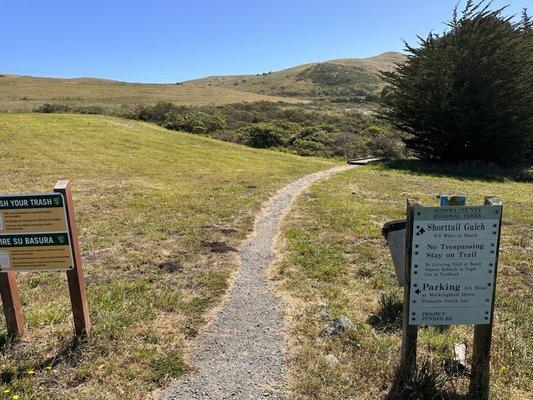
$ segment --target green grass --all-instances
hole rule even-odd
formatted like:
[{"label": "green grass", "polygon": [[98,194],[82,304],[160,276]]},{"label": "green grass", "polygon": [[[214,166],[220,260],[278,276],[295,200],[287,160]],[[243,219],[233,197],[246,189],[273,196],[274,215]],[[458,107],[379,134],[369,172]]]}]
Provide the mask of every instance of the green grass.
[{"label": "green grass", "polygon": [[[284,230],[285,257],[276,266],[277,285],[290,301],[291,387],[295,399],[385,399],[391,390],[399,360],[399,348],[401,340],[401,289],[397,286],[388,249],[381,235],[381,225],[387,221],[404,217],[406,197],[418,197],[427,205],[436,205],[435,196],[442,193],[461,193],[469,195],[469,204],[482,204],[484,195],[498,195],[504,203],[500,269],[498,278],[491,378],[493,400],[529,400],[533,391],[532,357],[533,305],[531,299],[531,284],[533,277],[531,265],[533,192],[531,184],[505,178],[506,172],[496,180],[487,177],[477,178],[468,171],[441,167],[429,169],[419,162],[390,164],[395,168],[383,166],[362,167],[333,177],[329,180],[316,185],[296,203]],[[420,330],[419,339],[420,360],[428,358],[419,374],[419,379],[403,391],[404,395],[423,392],[435,399],[461,398],[467,388],[467,377],[437,376],[434,369],[442,371],[442,363],[452,359],[453,344],[466,341],[471,356],[472,326],[457,326],[442,332],[433,328]],[[356,329],[345,336],[328,338],[319,335],[326,322],[320,316],[322,310],[334,316],[346,315],[356,323]],[[328,364],[326,357],[330,353],[340,360],[339,364]],[[432,382],[438,382],[439,390],[435,391]]]},{"label": "green grass", "polygon": [[[60,273],[19,274],[20,290],[28,331],[22,341],[14,343],[0,335],[0,400],[4,389],[25,399],[140,399],[190,368],[183,359],[185,345],[204,323],[205,316],[226,290],[229,276],[236,264],[235,249],[248,234],[261,203],[284,184],[305,174],[332,166],[332,162],[264,150],[257,150],[193,135],[165,130],[151,124],[100,116],[21,114],[0,114],[1,193],[49,192],[57,179],[70,179],[72,183],[93,328],[91,339],[72,343],[73,327],[65,275]],[[0,333],[5,332],[5,323],[0,318]],[[212,252],[213,246],[231,251]]]},{"label": "green grass", "polygon": [[32,110],[46,103],[58,104],[58,103],[81,107],[100,107],[107,111],[116,111],[139,104],[155,104],[161,101],[170,102],[179,105],[216,105],[240,102],[269,101],[302,102],[298,99],[290,99],[267,95],[240,91],[234,88],[212,87],[208,85],[192,84],[183,85],[167,84],[152,84],[130,83],[99,79],[82,78],[78,79],[63,79],[5,75],[0,75],[0,111],[25,111]]}]

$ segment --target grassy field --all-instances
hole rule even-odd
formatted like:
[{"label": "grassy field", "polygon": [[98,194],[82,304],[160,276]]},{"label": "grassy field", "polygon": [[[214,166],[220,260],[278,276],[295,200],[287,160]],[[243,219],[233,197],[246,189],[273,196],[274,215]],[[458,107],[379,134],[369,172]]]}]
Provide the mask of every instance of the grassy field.
[{"label": "grassy field", "polygon": [[[435,195],[443,193],[463,193],[468,195],[470,204],[482,204],[484,195],[498,195],[504,202],[500,271],[498,279],[491,377],[493,400],[524,400],[533,398],[532,350],[533,314],[531,291],[533,276],[531,261],[533,242],[532,225],[533,188],[531,184],[509,180],[495,180],[448,174],[445,168],[430,170],[420,163],[398,164],[393,168],[378,166],[362,167],[336,176],[311,188],[296,204],[284,230],[284,247],[288,255],[279,262],[274,271],[279,289],[286,295],[290,305],[290,349],[291,388],[295,399],[348,399],[367,400],[399,398],[398,392],[391,389],[399,359],[399,347],[401,339],[401,289],[397,286],[386,242],[381,237],[381,225],[387,221],[404,217],[406,197],[418,197],[427,205],[436,205]],[[421,329],[419,335],[420,360],[430,359],[426,378],[438,380],[419,384],[419,390],[427,391],[411,399],[462,399],[468,384],[468,377],[435,373],[452,357],[453,344],[467,341],[470,358],[473,328],[469,326],[457,326],[445,331]],[[339,336],[321,336],[328,314],[334,317],[345,315],[354,321],[355,329]]]},{"label": "grassy field", "polygon": [[51,190],[57,179],[72,179],[82,253],[88,286],[88,297],[93,326],[92,338],[84,342],[72,342],[73,328],[65,276],[59,273],[18,274],[28,332],[21,342],[12,342],[6,337],[4,320],[0,318],[0,399],[68,399],[139,399],[184,373],[189,367],[183,355],[187,340],[194,337],[206,314],[226,290],[229,276],[236,263],[235,249],[251,229],[253,220],[262,202],[285,183],[305,174],[332,166],[331,162],[265,150],[257,150],[193,135],[169,131],[151,124],[100,116],[21,114],[0,114],[1,194]]},{"label": "grassy field", "polygon": [[62,79],[4,75],[0,75],[0,111],[28,111],[47,103],[55,104],[60,103],[84,107],[95,106],[111,111],[138,104],[154,104],[161,101],[170,102],[179,105],[196,105],[223,104],[239,102],[266,101],[304,102],[304,100],[285,98],[241,91],[234,88],[217,87],[200,84],[177,85],[173,84],[152,84],[130,83],[99,79],[82,78],[78,79]]}]

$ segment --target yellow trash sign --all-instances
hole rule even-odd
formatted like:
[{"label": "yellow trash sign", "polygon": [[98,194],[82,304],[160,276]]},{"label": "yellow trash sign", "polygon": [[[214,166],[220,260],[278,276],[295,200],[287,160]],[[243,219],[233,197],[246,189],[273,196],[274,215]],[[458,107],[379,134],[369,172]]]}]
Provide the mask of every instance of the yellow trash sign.
[{"label": "yellow trash sign", "polygon": [[64,200],[60,193],[46,193],[44,194],[37,194],[6,196],[0,196],[0,272],[12,272],[54,270],[58,271],[72,269],[74,265],[70,240]]}]

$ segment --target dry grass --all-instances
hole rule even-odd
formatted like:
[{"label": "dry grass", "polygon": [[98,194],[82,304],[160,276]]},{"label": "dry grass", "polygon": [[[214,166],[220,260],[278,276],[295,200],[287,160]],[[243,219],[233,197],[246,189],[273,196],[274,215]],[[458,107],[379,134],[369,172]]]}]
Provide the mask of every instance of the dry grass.
[{"label": "dry grass", "polygon": [[2,162],[1,193],[49,191],[57,179],[72,179],[83,260],[87,278],[89,306],[94,327],[91,340],[72,343],[72,322],[65,276],[59,273],[18,274],[28,333],[19,343],[9,343],[2,317],[0,325],[0,400],[16,394],[22,399],[141,399],[153,390],[164,386],[189,368],[183,357],[186,340],[194,337],[205,316],[225,292],[236,259],[233,251],[251,230],[254,217],[262,202],[288,181],[317,170],[329,167],[331,162],[234,145],[198,136],[169,131],[150,124],[99,116],[23,114],[0,114],[0,158]]},{"label": "dry grass", "polygon": [[[414,172],[407,169],[391,169],[379,166],[367,166],[341,174],[315,186],[297,202],[284,230],[286,256],[276,267],[279,288],[290,298],[291,388],[294,399],[397,399],[391,390],[399,360],[401,304],[401,289],[397,286],[388,250],[380,232],[382,223],[405,216],[405,197],[418,197],[426,204],[436,204],[435,195],[442,193],[466,193],[471,204],[481,204],[485,195],[498,195],[504,202],[500,272],[498,278],[491,381],[493,400],[531,400],[533,391],[532,358],[533,305],[531,301],[531,285],[533,278],[531,259],[533,244],[531,207],[533,199],[532,184],[510,180],[491,180],[458,175],[446,175],[446,169]],[[419,339],[421,357],[430,356],[434,368],[442,371],[442,363],[451,360],[453,344],[465,341],[472,343],[472,327],[457,326],[443,332],[432,329],[421,329]],[[427,370],[421,376],[426,380],[423,388],[433,390],[436,397],[417,397],[423,399],[460,399],[465,394],[468,378],[439,375],[445,382],[443,389],[435,390],[434,375]],[[356,323],[356,330],[337,337],[324,337],[319,334],[326,323],[320,316],[321,311],[335,316],[346,315]],[[339,359],[339,364],[329,364],[326,358],[330,353]]]},{"label": "dry grass", "polygon": [[61,79],[3,75],[0,79],[0,111],[28,111],[40,106],[45,103],[61,103],[85,107],[96,106],[111,111],[138,104],[154,104],[161,101],[171,102],[178,105],[215,105],[239,102],[250,102],[263,100],[272,102],[283,101],[291,103],[305,102],[304,100],[285,98],[241,91],[230,88],[215,87],[200,83],[183,85],[129,83],[99,79]]},{"label": "dry grass", "polygon": [[[314,84],[308,79],[299,79],[298,74],[302,73],[305,69],[316,65],[319,63],[310,63],[279,71],[271,72],[265,72],[264,74],[252,75],[214,76],[186,82],[184,86],[202,84],[211,87],[216,87],[241,90],[248,92],[258,93],[272,95],[287,95],[305,97],[312,95]],[[352,67],[356,67],[362,74],[358,85],[360,89],[372,92],[376,91],[381,88],[381,84],[376,85],[369,82],[378,78],[379,71],[393,69],[395,64],[405,61],[405,57],[402,53],[389,52],[373,57],[362,59],[341,59],[326,61],[330,64]]]}]

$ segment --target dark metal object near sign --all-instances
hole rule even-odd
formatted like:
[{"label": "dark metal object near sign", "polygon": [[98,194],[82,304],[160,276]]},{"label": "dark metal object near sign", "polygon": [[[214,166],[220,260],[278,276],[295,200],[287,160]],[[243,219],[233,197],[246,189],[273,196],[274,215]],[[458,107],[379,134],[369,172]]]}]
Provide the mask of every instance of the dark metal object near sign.
[{"label": "dark metal object near sign", "polygon": [[406,220],[394,220],[384,224],[382,228],[382,235],[387,241],[389,247],[395,270],[397,281],[400,286],[403,286],[404,282],[405,258],[405,238]]}]

